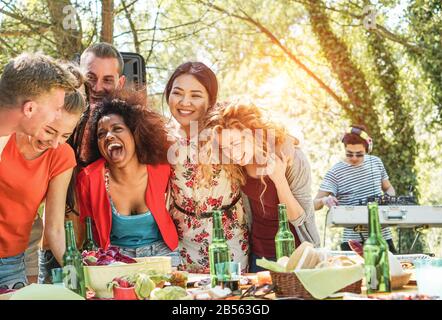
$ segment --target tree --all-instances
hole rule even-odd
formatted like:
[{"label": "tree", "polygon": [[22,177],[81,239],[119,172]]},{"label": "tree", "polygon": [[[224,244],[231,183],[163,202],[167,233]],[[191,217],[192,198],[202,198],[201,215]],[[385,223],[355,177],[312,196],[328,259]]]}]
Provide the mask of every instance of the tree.
[{"label": "tree", "polygon": [[[346,46],[333,32],[322,0],[307,0],[305,5],[310,15],[312,29],[318,38],[324,53],[332,69],[339,79],[342,86],[355,107],[347,113],[348,117],[357,123],[365,124],[369,129],[377,145],[376,153],[380,155],[390,175],[392,183],[400,195],[407,194],[411,185],[414,189],[417,197],[417,178],[415,169],[417,153],[417,145],[414,133],[414,127],[410,110],[404,105],[402,97],[399,91],[399,72],[385,43],[385,39],[375,32],[367,32],[369,48],[375,65],[377,76],[384,96],[381,102],[381,109],[389,115],[384,121],[378,116],[376,107],[364,74],[354,63]],[[405,240],[401,245],[401,249],[410,248],[415,235],[413,231],[407,230],[401,234]],[[381,131],[381,127],[388,127],[393,133],[393,139],[387,140]],[[424,245],[420,241],[415,249],[422,251]]]},{"label": "tree", "polygon": [[[387,167],[394,172],[401,172],[401,175],[391,175],[391,181],[398,195],[408,194],[410,186],[415,188],[414,194],[418,199],[418,185],[416,169],[416,162],[418,150],[415,135],[414,125],[410,111],[405,104],[399,86],[399,71],[393,60],[390,50],[382,37],[375,33],[368,33],[369,48],[374,60],[377,75],[384,95],[382,105],[390,117],[390,129],[393,133],[394,141],[391,147],[392,154],[385,159]],[[399,229],[400,239],[399,248],[400,252],[407,252],[413,244],[416,234],[412,229]],[[424,241],[420,238],[414,245],[413,250],[416,252],[424,252]]]},{"label": "tree", "polygon": [[[0,57],[0,61],[3,65],[11,56],[14,56],[24,51],[42,51],[57,58],[72,59],[93,41],[97,34],[96,21],[97,18],[89,6],[80,6],[68,0],[52,1],[53,0],[37,1],[30,1],[26,3],[16,2],[8,0],[0,0],[0,13],[3,17],[0,21],[0,50],[2,54]],[[87,24],[87,29],[82,28]]]},{"label": "tree", "polygon": [[72,59],[76,53],[79,53],[83,51],[82,38],[83,37],[82,32],[80,19],[70,0],[62,0],[56,1],[46,0],[47,5],[50,16],[51,25],[51,29],[54,39],[57,39],[56,44],[57,50],[61,57],[65,59]]},{"label": "tree", "polygon": [[102,21],[100,41],[102,42],[106,42],[112,44],[113,42],[114,17],[114,1],[112,0],[103,0],[101,1],[102,7]]},{"label": "tree", "polygon": [[410,31],[419,46],[426,48],[424,52],[420,51],[408,50],[409,54],[421,65],[425,74],[431,81],[431,91],[433,99],[433,103],[437,106],[439,113],[435,121],[442,125],[442,43],[441,39],[442,11],[442,2],[439,0],[419,0],[410,2],[408,9],[408,19],[411,24]]}]

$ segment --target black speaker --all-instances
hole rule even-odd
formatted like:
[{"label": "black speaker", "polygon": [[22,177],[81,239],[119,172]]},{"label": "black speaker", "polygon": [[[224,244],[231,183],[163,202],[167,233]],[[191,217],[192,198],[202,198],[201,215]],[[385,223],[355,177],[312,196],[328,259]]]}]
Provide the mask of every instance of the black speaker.
[{"label": "black speaker", "polygon": [[120,52],[123,58],[124,62],[124,66],[123,73],[126,78],[126,85],[134,85],[139,88],[146,85],[146,69],[145,62],[144,58],[140,55],[136,53],[126,52]]}]

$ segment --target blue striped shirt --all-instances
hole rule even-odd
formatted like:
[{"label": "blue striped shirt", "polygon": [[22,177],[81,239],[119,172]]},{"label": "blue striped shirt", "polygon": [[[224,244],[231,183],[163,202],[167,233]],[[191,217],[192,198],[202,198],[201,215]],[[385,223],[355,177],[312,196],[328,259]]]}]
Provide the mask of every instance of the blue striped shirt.
[{"label": "blue striped shirt", "polygon": [[[371,196],[378,196],[382,195],[382,181],[389,179],[388,175],[380,158],[370,155],[365,155],[363,163],[358,166],[354,166],[348,163],[341,161],[334,165],[326,174],[320,188],[321,191],[329,192],[338,199],[339,206],[354,206],[359,205],[360,200],[364,201]],[[344,228],[343,239],[344,242],[352,239],[361,240],[360,234],[356,232],[351,228]],[[391,231],[388,227],[382,229],[383,237],[387,240],[392,238]],[[368,236],[368,232],[361,232],[365,240]]]}]

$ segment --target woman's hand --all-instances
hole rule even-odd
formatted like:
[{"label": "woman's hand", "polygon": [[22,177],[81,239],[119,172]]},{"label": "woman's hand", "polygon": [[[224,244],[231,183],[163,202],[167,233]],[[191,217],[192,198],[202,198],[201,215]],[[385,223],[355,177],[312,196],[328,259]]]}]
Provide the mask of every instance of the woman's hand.
[{"label": "woman's hand", "polygon": [[287,167],[288,164],[290,159],[282,152],[281,153],[281,157],[280,157],[275,154],[275,158],[270,162],[270,166],[268,169],[268,175],[275,185],[276,185],[280,182],[286,180],[286,176],[285,175]]}]

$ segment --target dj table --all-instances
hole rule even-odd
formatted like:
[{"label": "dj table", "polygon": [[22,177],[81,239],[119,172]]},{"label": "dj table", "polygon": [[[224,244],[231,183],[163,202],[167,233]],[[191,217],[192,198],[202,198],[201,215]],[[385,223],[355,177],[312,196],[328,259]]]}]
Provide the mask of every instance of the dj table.
[{"label": "dj table", "polygon": [[[412,228],[420,226],[437,227],[442,227],[442,206],[397,205],[388,205],[384,206],[379,206],[379,220],[382,226],[397,226],[403,228]],[[368,226],[368,213],[367,206],[335,206],[329,209],[327,217],[327,225],[345,227]]]},{"label": "dj table", "polygon": [[[442,227],[442,205],[434,206],[406,205],[379,205],[379,220],[382,227],[393,226],[400,228],[413,228],[416,232],[415,238],[407,253],[411,253],[417,240],[423,231],[431,227]],[[326,225],[334,227],[350,227],[356,232],[368,231],[368,211],[367,206],[362,205],[360,206],[335,206],[330,209],[327,214]],[[399,234],[399,244],[401,241],[400,232]]]}]

